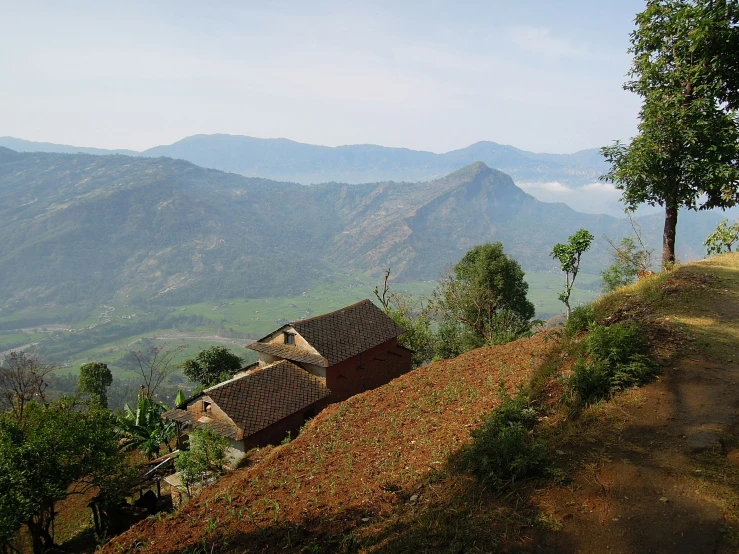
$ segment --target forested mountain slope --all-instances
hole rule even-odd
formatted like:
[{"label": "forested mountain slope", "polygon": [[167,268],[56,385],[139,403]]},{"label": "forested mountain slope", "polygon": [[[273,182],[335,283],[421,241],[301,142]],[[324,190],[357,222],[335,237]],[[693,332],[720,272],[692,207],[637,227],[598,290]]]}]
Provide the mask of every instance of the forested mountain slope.
[{"label": "forested mountain slope", "polygon": [[[132,302],[182,303],[233,297],[260,297],[298,293],[337,269],[379,274],[389,266],[400,279],[437,279],[442,270],[475,244],[497,240],[528,270],[557,269],[548,254],[552,246],[583,226],[596,235],[622,236],[630,233],[627,224],[612,217],[581,214],[561,204],[541,203],[515,186],[509,176],[478,162],[438,180],[416,184],[389,182],[355,185],[332,183],[309,186],[252,178],[203,168],[178,159],[18,152],[0,148],[0,270],[0,306],[9,309],[31,304],[98,302],[116,293],[127,294]],[[715,224],[716,217],[683,216],[678,238],[684,256],[697,256],[701,242]],[[608,251],[600,240],[583,263],[596,272],[608,263]],[[653,217],[643,220],[645,235],[658,242],[662,219]]]}]

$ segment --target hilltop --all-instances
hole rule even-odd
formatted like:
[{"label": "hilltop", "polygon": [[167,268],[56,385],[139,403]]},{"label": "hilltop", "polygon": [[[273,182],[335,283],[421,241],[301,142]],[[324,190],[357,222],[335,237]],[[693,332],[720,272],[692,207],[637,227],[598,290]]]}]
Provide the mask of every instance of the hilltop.
[{"label": "hilltop", "polygon": [[[639,321],[648,336],[652,358],[662,361],[662,373],[654,382],[575,412],[558,401],[571,366],[558,333],[541,334],[503,346],[485,348],[413,371],[387,385],[326,409],[289,444],[252,453],[252,464],[228,475],[172,515],[142,522],[106,546],[106,552],[262,552],[278,550],[297,552],[479,552],[500,551],[593,552],[607,549],[611,552],[734,552],[739,540],[739,439],[737,433],[739,370],[736,348],[739,337],[739,254],[731,254],[688,265],[623,289],[596,304],[602,322]],[[500,494],[479,484],[457,461],[471,434],[499,403],[499,384],[511,391],[528,384],[545,416],[539,418],[539,434],[548,441],[549,466],[540,478],[522,481]]]}]

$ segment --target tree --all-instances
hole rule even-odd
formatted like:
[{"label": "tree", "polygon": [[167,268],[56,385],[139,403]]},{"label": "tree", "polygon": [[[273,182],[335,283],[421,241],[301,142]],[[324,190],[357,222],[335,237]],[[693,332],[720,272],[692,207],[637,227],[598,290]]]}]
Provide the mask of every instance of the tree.
[{"label": "tree", "polygon": [[612,168],[601,179],[612,182],[623,192],[622,199],[631,209],[643,203],[662,206],[665,210],[662,267],[669,268],[675,263],[675,243],[678,208],[705,209],[730,206],[736,203],[739,183],[739,133],[736,110],[739,105],[739,25],[739,4],[734,0],[648,0],[646,9],[636,16],[637,29],[631,34],[631,52],[634,56],[629,81],[623,87],[642,96],[639,133],[628,146],[618,142],[601,150]]},{"label": "tree", "polygon": [[25,415],[25,407],[31,400],[36,400],[42,403],[46,402],[45,392],[48,386],[47,379],[58,367],[32,355],[28,355],[22,351],[12,351],[4,357],[3,361],[0,365],[0,400],[6,409],[10,409],[17,422],[22,423]]},{"label": "tree", "polygon": [[724,219],[717,226],[716,230],[708,236],[706,240],[703,244],[707,247],[707,255],[717,254],[723,252],[724,248],[729,252],[731,252],[732,245],[739,240],[739,220],[728,226],[728,220]]},{"label": "tree", "polygon": [[121,365],[138,373],[143,381],[143,393],[145,397],[151,399],[159,387],[177,368],[174,359],[185,346],[179,346],[169,350],[168,344],[158,345],[151,343],[146,343],[145,347],[140,350],[128,352],[121,360]]},{"label": "tree", "polygon": [[418,367],[432,360],[434,356],[434,335],[431,325],[430,314],[422,302],[418,304],[414,302],[410,295],[391,292],[389,287],[390,267],[385,272],[382,294],[376,286],[374,292],[387,315],[397,324],[406,330],[398,339],[399,344],[413,351],[412,358],[413,367]]},{"label": "tree", "polygon": [[226,348],[221,346],[213,346],[198,353],[194,358],[186,360],[182,365],[184,375],[193,382],[199,383],[207,387],[218,383],[229,378],[240,369],[243,360]]},{"label": "tree", "polygon": [[585,229],[581,229],[571,236],[570,236],[567,243],[559,243],[554,246],[551,255],[552,257],[560,262],[561,269],[565,274],[565,288],[559,295],[559,300],[563,302],[567,309],[567,317],[569,318],[571,311],[569,301],[576,277],[578,273],[582,254],[589,249],[594,238],[592,234]]},{"label": "tree", "polygon": [[189,439],[189,450],[180,453],[175,460],[175,467],[187,489],[188,494],[192,493],[191,489],[192,485],[223,473],[226,465],[226,449],[228,445],[226,438],[208,429],[191,431]]},{"label": "tree", "polygon": [[111,423],[111,413],[95,407],[84,411],[68,397],[47,406],[33,401],[27,404],[22,425],[10,411],[0,415],[0,543],[6,551],[15,550],[15,541],[21,525],[25,524],[31,537],[34,553],[40,553],[54,546],[53,525],[56,503],[74,494],[83,494],[90,489],[103,487],[111,475],[119,474],[124,461],[118,453],[118,437]]},{"label": "tree", "polygon": [[530,329],[530,321],[536,312],[534,306],[527,298],[528,285],[524,279],[524,273],[517,261],[505,255],[502,244],[498,242],[475,246],[450,270],[442,277],[434,295],[434,308],[440,318],[455,321],[463,327],[464,351],[487,344],[500,344],[527,333]]},{"label": "tree", "polygon": [[91,362],[80,366],[80,375],[77,384],[79,391],[90,395],[91,400],[104,408],[108,408],[107,395],[107,387],[111,385],[113,380],[111,372],[106,363],[95,362]]}]

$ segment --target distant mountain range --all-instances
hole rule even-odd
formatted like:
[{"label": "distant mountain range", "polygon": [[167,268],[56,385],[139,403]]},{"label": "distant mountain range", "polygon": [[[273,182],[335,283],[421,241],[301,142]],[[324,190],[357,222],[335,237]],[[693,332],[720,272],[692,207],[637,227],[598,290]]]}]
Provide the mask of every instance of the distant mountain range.
[{"label": "distant mountain range", "polygon": [[479,142],[462,149],[440,154],[403,148],[392,148],[373,145],[357,145],[330,147],[305,144],[286,139],[265,139],[234,135],[217,134],[191,136],[169,145],[158,146],[141,152],[126,150],[106,150],[28,141],[11,137],[0,137],[0,145],[21,152],[77,153],[96,154],[120,154],[149,157],[167,157],[185,160],[200,166],[256,177],[307,184],[335,181],[352,184],[392,180],[414,182],[430,180],[444,176],[472,163],[479,161],[508,174],[517,182],[548,182],[555,181],[575,186],[596,182],[607,169],[604,160],[597,149],[584,150],[573,154],[543,154],[530,152],[492,142]]},{"label": "distant mountain range", "polygon": [[[180,304],[234,297],[262,297],[298,294],[337,271],[358,271],[379,275],[389,266],[397,278],[407,280],[434,279],[473,245],[498,239],[526,270],[558,270],[548,255],[553,245],[584,226],[598,238],[595,248],[585,256],[584,264],[591,272],[600,270],[610,261],[601,234],[617,238],[631,233],[626,222],[612,217],[577,213],[563,204],[542,203],[516,186],[509,176],[478,161],[440,179],[419,183],[323,184],[310,186],[252,178],[201,167],[185,161],[168,158],[45,153],[21,153],[0,147],[0,310],[11,311],[26,305],[98,303],[115,294],[126,294],[132,303]],[[678,252],[683,260],[702,255],[701,241],[715,227],[718,214],[681,213],[678,230]],[[662,223],[660,215],[641,218],[646,237],[658,246]]]}]

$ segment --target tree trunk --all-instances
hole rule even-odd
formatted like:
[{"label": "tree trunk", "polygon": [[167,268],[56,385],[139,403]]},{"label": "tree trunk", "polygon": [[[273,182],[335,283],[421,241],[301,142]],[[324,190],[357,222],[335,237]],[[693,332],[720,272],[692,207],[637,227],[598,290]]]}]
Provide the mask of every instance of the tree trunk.
[{"label": "tree trunk", "polygon": [[662,269],[669,269],[673,267],[675,262],[675,246],[676,228],[678,213],[678,208],[668,204],[665,209],[665,219],[663,239]]}]

